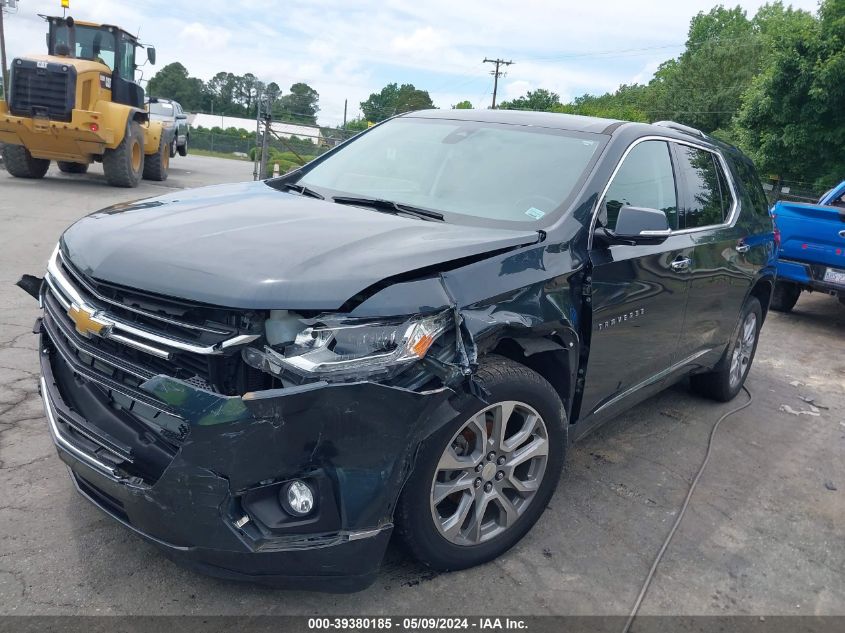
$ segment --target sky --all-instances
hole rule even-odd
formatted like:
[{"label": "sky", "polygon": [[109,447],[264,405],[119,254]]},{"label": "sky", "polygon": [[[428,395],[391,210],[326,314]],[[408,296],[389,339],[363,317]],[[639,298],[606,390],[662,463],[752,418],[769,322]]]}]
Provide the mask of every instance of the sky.
[{"label": "sky", "polygon": [[[348,118],[360,116],[360,102],[389,83],[410,83],[429,92],[436,106],[446,108],[467,99],[476,107],[489,107],[493,91],[492,65],[481,62],[486,57],[513,61],[499,82],[499,101],[520,96],[528,90],[543,88],[556,92],[564,102],[585,93],[602,94],[624,83],[647,82],[662,62],[681,53],[691,18],[700,11],[708,11],[717,2],[692,0],[579,0],[189,0],[72,0],[69,14],[76,18],[119,25],[157,48],[157,65],[141,69],[146,80],[165,64],[179,60],[192,75],[206,80],[218,72],[252,73],[265,82],[276,81],[285,93],[292,82],[306,82],[320,93],[319,124],[336,125],[343,120],[344,100],[348,100]],[[61,15],[60,0],[18,0],[18,10],[5,16],[8,57],[45,52],[45,25],[36,14]],[[753,0],[733,1],[727,5],[740,4],[751,16],[764,2]],[[818,0],[792,0],[792,6],[815,12]]]}]

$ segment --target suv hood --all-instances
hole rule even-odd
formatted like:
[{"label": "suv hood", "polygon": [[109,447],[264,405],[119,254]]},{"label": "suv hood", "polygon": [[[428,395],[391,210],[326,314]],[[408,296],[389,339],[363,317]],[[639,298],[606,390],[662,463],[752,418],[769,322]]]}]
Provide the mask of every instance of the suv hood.
[{"label": "suv hood", "polygon": [[337,310],[349,299],[374,284],[391,277],[458,260],[538,241],[537,232],[482,228],[426,221],[281,192],[260,181],[189,190],[108,208],[81,219],[66,231],[62,239],[63,252],[80,271],[97,280],[167,296],[225,307],[249,309]]}]

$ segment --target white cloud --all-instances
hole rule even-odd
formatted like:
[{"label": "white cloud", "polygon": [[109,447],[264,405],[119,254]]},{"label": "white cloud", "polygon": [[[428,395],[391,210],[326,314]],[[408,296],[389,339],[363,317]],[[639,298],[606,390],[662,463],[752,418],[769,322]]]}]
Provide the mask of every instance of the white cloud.
[{"label": "white cloud", "polygon": [[184,26],[181,31],[179,36],[183,44],[193,47],[202,48],[219,48],[226,47],[230,42],[232,35],[230,31],[221,27],[215,26],[208,26],[198,22],[193,22]]},{"label": "white cloud", "polygon": [[392,46],[395,51],[402,54],[419,55],[432,53],[443,48],[446,40],[442,33],[429,26],[421,28],[417,28],[409,36],[397,36],[392,41]]}]

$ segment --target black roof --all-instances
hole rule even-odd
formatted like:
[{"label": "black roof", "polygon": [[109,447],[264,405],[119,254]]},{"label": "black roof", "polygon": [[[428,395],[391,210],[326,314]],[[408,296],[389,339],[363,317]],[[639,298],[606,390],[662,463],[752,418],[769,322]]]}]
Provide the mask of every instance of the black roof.
[{"label": "black roof", "polygon": [[611,119],[556,113],[515,110],[465,109],[451,109],[449,110],[425,110],[409,112],[402,115],[408,117],[475,121],[551,128],[594,133],[609,133],[608,130],[624,122]]},{"label": "black roof", "polygon": [[445,110],[433,109],[409,112],[399,116],[410,117],[487,122],[540,127],[610,135],[621,129],[641,135],[653,134],[659,136],[703,142],[720,145],[725,145],[695,129],[668,121],[650,124],[570,114],[516,110],[466,109],[455,109]]}]

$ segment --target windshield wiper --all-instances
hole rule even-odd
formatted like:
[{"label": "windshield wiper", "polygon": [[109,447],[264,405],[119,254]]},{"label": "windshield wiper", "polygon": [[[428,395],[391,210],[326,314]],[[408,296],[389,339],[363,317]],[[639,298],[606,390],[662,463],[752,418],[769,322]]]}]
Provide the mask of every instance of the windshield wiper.
[{"label": "windshield wiper", "polygon": [[370,207],[382,211],[395,214],[401,213],[416,216],[425,219],[440,221],[444,221],[444,215],[438,212],[414,206],[382,199],[358,197],[335,196],[332,199],[335,203]]},{"label": "windshield wiper", "polygon": [[291,191],[296,191],[301,195],[310,197],[318,199],[324,199],[325,197],[321,194],[309,188],[304,185],[293,183],[285,183],[281,185],[281,189]]}]

